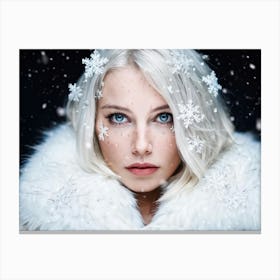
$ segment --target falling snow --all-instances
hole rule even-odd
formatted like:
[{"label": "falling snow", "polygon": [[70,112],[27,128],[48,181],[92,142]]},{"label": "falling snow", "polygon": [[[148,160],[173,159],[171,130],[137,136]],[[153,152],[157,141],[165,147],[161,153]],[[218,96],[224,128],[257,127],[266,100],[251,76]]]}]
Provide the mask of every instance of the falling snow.
[{"label": "falling snow", "polygon": [[258,119],[256,121],[256,128],[259,132],[261,129],[261,121],[262,120]]},{"label": "falling snow", "polygon": [[61,117],[65,116],[66,113],[64,108],[60,107],[57,107],[56,111],[57,115]]},{"label": "falling snow", "polygon": [[[59,123],[65,120],[64,98],[67,97],[68,84],[75,82],[84,68],[81,61],[84,56],[91,60],[91,50],[47,50],[20,50],[20,57],[21,60],[20,67],[21,98],[25,99],[31,97],[39,101],[30,107],[30,103],[22,104],[21,106],[22,115],[21,122],[23,138],[21,142],[22,154],[26,153],[26,148],[31,142],[37,129],[36,125],[42,127],[47,126],[50,119]],[[202,65],[209,62],[212,69],[216,71],[219,80],[226,88],[223,87],[221,92],[222,98],[225,98],[225,103],[230,110],[231,120],[234,124],[237,130],[244,131],[250,130],[259,136],[261,131],[260,108],[261,101],[260,94],[260,52],[254,51],[237,51],[233,54],[223,54],[223,50],[219,51],[211,51],[203,50],[202,53],[207,53],[202,55],[203,60]],[[80,101],[82,92],[78,91],[77,97]],[[165,88],[174,92],[179,91],[175,88]],[[35,115],[36,111],[41,112],[42,116]],[[188,122],[186,117],[185,124],[190,125],[191,120]],[[83,103],[81,109],[88,105]],[[201,113],[198,107],[198,117]],[[38,100],[38,93],[42,94]],[[184,122],[181,112],[181,120]],[[221,66],[216,65],[221,62]],[[170,84],[173,82],[166,81]],[[215,106],[211,109],[214,111]]]},{"label": "falling snow", "polygon": [[202,59],[206,61],[209,60],[209,56],[207,55],[202,55]]},{"label": "falling snow", "polygon": [[250,68],[254,70],[255,68],[256,70],[256,66],[254,64],[250,63],[249,66]]}]

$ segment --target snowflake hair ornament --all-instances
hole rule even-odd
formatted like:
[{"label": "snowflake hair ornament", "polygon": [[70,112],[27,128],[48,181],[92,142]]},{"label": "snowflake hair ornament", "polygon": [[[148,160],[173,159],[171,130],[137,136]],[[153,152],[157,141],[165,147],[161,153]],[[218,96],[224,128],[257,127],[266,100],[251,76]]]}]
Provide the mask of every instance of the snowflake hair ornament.
[{"label": "snowflake hair ornament", "polygon": [[105,127],[101,121],[101,124],[99,126],[99,133],[98,137],[100,141],[104,141],[105,140],[105,136],[108,136],[108,130],[109,130],[106,126]]},{"label": "snowflake hair ornament", "polygon": [[196,122],[196,123],[200,123],[204,118],[205,116],[199,110],[199,106],[195,106],[192,101],[189,101],[186,105],[180,104],[178,104],[180,114],[179,115],[177,118],[177,119],[182,120],[186,129],[191,125]]},{"label": "snowflake hair ornament", "polygon": [[85,74],[86,80],[91,77],[95,74],[102,74],[104,71],[104,67],[109,60],[105,57],[102,57],[99,51],[95,50],[90,56],[90,58],[86,58],[82,59],[82,64],[85,64]]},{"label": "snowflake hair ornament", "polygon": [[199,154],[202,154],[202,152],[204,145],[204,141],[202,140],[197,136],[193,139],[189,138],[187,138],[188,145],[188,149],[191,151],[193,151]]},{"label": "snowflake hair ornament", "polygon": [[214,71],[212,71],[210,75],[204,76],[202,77],[202,81],[206,83],[208,87],[208,92],[215,97],[217,97],[218,93],[218,90],[221,90],[222,88],[220,84],[219,85],[218,80]]},{"label": "snowflake hair ornament", "polygon": [[173,60],[169,62],[169,64],[171,67],[172,74],[178,73],[181,72],[185,74],[189,74],[190,67],[191,68],[192,68],[194,64],[193,65],[193,60],[188,57],[183,53],[179,51],[173,50],[170,51],[170,52],[172,59]]},{"label": "snowflake hair ornament", "polygon": [[103,95],[102,90],[99,89],[96,91],[95,98],[99,100],[100,99],[101,99]]},{"label": "snowflake hair ornament", "polygon": [[104,86],[104,82],[102,80],[101,85],[101,89],[98,89],[95,94],[95,98],[99,99],[98,100],[102,98],[103,96],[103,92],[102,91]]},{"label": "snowflake hair ornament", "polygon": [[74,84],[69,84],[68,86],[70,91],[70,95],[69,93],[68,97],[70,101],[79,102],[79,101],[83,94],[82,95],[82,91],[80,87],[76,85],[76,83]]}]

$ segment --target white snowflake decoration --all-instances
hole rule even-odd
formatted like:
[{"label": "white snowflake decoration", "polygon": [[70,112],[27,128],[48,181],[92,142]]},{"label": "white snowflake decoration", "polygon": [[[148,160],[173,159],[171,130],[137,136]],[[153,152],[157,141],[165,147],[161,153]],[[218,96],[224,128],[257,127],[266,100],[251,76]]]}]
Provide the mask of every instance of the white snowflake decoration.
[{"label": "white snowflake decoration", "polygon": [[174,93],[173,89],[171,85],[170,84],[167,88],[169,93],[172,94]]},{"label": "white snowflake decoration", "polygon": [[221,90],[222,88],[220,84],[218,84],[218,80],[214,71],[212,71],[210,75],[204,76],[202,77],[202,81],[206,83],[207,84],[209,93],[213,95],[215,97],[217,97],[218,93],[218,90]]},{"label": "white snowflake decoration", "polygon": [[65,184],[60,187],[58,186],[57,190],[51,193],[49,198],[48,198],[47,202],[49,205],[50,212],[56,214],[59,209],[61,213],[61,211],[69,209],[78,195],[78,191],[76,187],[76,185],[72,178],[70,178]]},{"label": "white snowflake decoration", "polygon": [[204,190],[207,192],[215,193],[218,200],[224,203],[225,206],[229,209],[237,209],[241,207],[245,207],[248,200],[248,191],[244,185],[245,184],[233,184],[238,176],[232,172],[232,163],[225,166],[213,167],[202,180],[208,183],[206,184],[202,184]]},{"label": "white snowflake decoration", "polygon": [[205,116],[199,111],[199,106],[194,106],[193,102],[191,101],[189,101],[186,105],[180,104],[178,104],[180,115],[176,118],[180,120],[180,119],[183,120],[184,125],[186,129],[191,125],[196,122],[199,123],[203,120]]},{"label": "white snowflake decoration", "polygon": [[183,52],[177,51],[171,50],[173,51],[170,51],[172,58],[172,62],[168,62],[171,66],[172,74],[181,72],[185,74],[187,74],[189,70],[193,65],[193,60],[187,57]]},{"label": "white snowflake decoration", "polygon": [[69,84],[69,87],[68,85],[70,92],[70,94],[68,96],[69,100],[72,101],[79,102],[79,101],[83,94],[82,95],[82,91],[80,87],[76,85],[76,83],[74,84]]},{"label": "white snowflake decoration", "polygon": [[95,95],[95,96],[98,100],[102,98],[103,95],[102,90],[100,90],[98,89]]},{"label": "white snowflake decoration", "polygon": [[99,134],[98,136],[99,140],[103,141],[105,140],[105,136],[108,136],[108,131],[109,129],[103,125],[102,121],[99,127]]},{"label": "white snowflake decoration", "polygon": [[189,150],[192,151],[193,151],[199,154],[202,154],[202,152],[204,145],[204,141],[202,140],[197,136],[193,139],[189,138],[187,138],[188,146]]},{"label": "white snowflake decoration", "polygon": [[85,64],[85,75],[86,79],[92,77],[94,73],[95,74],[102,74],[104,71],[104,67],[108,60],[106,57],[102,57],[98,51],[96,49],[90,56],[90,58],[86,58],[82,59],[82,63]]}]

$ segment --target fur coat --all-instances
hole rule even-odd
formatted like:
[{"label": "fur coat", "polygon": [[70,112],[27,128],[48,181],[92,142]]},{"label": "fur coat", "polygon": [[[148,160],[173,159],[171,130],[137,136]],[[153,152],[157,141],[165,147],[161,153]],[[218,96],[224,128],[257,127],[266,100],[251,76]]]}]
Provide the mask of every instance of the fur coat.
[{"label": "fur coat", "polygon": [[207,171],[203,179],[190,191],[184,189],[160,204],[150,224],[144,225],[133,193],[124,187],[116,179],[110,179],[98,174],[88,173],[81,169],[76,161],[74,131],[67,125],[63,125],[47,133],[44,142],[35,148],[35,152],[21,170],[19,197],[20,230],[160,230],[247,230],[260,231],[260,144],[247,134],[235,133],[235,144],[227,150],[221,153],[218,159]]}]

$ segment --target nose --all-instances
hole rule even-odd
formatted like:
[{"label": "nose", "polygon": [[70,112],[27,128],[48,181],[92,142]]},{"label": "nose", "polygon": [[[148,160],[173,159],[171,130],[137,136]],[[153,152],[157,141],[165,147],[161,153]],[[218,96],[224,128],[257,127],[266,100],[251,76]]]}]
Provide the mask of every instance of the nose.
[{"label": "nose", "polygon": [[132,154],[140,156],[148,155],[152,153],[152,149],[153,149],[152,143],[150,135],[148,128],[144,125],[140,125],[135,129],[134,134],[134,136],[132,142]]}]

